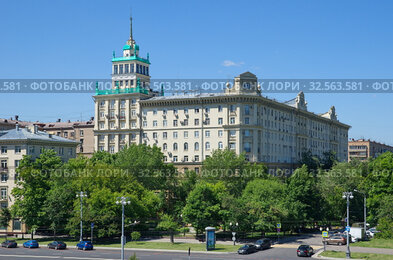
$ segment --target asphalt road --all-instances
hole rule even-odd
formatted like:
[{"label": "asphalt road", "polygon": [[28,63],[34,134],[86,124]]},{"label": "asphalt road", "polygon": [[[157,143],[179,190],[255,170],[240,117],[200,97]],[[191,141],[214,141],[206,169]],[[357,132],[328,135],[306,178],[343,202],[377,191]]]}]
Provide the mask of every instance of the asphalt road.
[{"label": "asphalt road", "polygon": [[[0,248],[0,260],[11,260],[54,259],[85,260],[92,260],[96,259],[101,260],[114,260],[120,259],[120,250],[107,250],[99,249],[91,251],[83,251],[72,248],[65,250],[50,250],[46,248],[30,249],[18,248],[12,249]],[[253,259],[276,260],[290,260],[299,259],[296,255],[296,249],[278,248],[273,248],[248,255],[238,255],[234,253],[226,254],[204,254],[191,252],[191,259],[196,260],[204,260],[211,259],[215,260],[228,259]],[[140,260],[151,260],[155,259],[164,260],[185,260],[189,259],[187,253],[158,252],[156,251],[136,251],[135,253]],[[125,255],[126,259],[133,255],[133,251],[126,250]]]}]

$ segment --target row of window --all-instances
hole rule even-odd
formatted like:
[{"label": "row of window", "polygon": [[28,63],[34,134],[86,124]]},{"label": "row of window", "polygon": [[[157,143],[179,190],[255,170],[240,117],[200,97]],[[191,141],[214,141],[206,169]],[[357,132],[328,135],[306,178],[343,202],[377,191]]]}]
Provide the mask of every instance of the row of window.
[{"label": "row of window", "polygon": [[[8,160],[4,159],[0,160],[0,167],[3,169],[7,169],[8,167]],[[21,160],[15,160],[14,162],[15,168],[19,167],[20,161]]]},{"label": "row of window", "polygon": [[[173,127],[184,126],[189,126],[189,121],[188,119],[180,120],[175,119],[174,121],[173,119],[172,125]],[[210,118],[206,118],[203,122],[204,125],[210,125],[211,121]],[[163,121],[162,119],[162,127],[167,127],[168,125],[168,120],[164,119]],[[199,126],[201,121],[200,119],[194,119],[194,126]],[[152,127],[158,127],[158,122],[157,120],[153,120],[152,123]],[[223,125],[223,118],[218,118],[217,123],[219,125]],[[230,120],[230,124],[235,124],[236,120],[235,117],[231,117]],[[146,120],[142,122],[143,127],[147,127],[148,125],[148,120],[147,122]]]},{"label": "row of window", "polygon": [[144,65],[131,63],[132,64],[123,64],[117,65],[117,64],[113,66],[113,74],[127,74],[137,72],[135,73],[146,75],[148,76],[149,74],[149,67]]},{"label": "row of window", "polygon": [[[108,137],[109,142],[115,142],[115,134],[109,134]],[[119,137],[120,142],[125,141],[126,139],[126,134],[120,134]],[[105,140],[105,135],[98,135],[98,141],[100,142],[104,142]],[[200,132],[201,131],[198,130],[194,131],[194,138],[199,138],[200,136]],[[179,135],[177,131],[173,131],[171,136],[175,139],[177,139]],[[230,137],[236,137],[236,131],[234,130],[230,130],[229,133]],[[153,132],[152,135],[153,139],[157,139],[159,138],[159,134],[157,132]],[[211,135],[211,131],[209,130],[205,130],[205,137],[209,138]],[[183,131],[183,138],[188,138],[189,136],[189,131]],[[168,138],[168,132],[164,132],[163,131],[162,136],[163,140]],[[217,131],[218,137],[223,137],[223,130],[219,130]],[[245,130],[243,134],[246,136],[250,136],[250,132],[249,130]],[[131,136],[131,140],[135,140],[136,138],[136,134],[132,132]],[[143,132],[142,136],[144,139],[148,139],[148,134]]]},{"label": "row of window", "polygon": [[[21,221],[18,219],[13,219],[12,222],[12,230],[15,231],[17,230],[21,230]],[[5,208],[9,207],[8,206],[8,203],[6,202],[0,202],[0,209]],[[4,227],[0,226],[1,231],[2,230],[6,230],[7,228],[8,227]]]},{"label": "row of window", "polygon": [[[9,149],[8,148],[10,147],[6,146],[1,146],[1,154],[7,154]],[[14,149],[14,153],[16,154],[20,154],[21,152],[21,146],[15,146]]]},{"label": "row of window", "polygon": [[[189,149],[189,145],[186,141],[183,145],[183,149],[184,151],[188,151]],[[211,145],[210,142],[205,142],[205,148],[206,150],[210,150],[211,149]],[[199,151],[199,142],[195,142],[194,145],[194,151]],[[176,143],[173,143],[173,151],[178,151],[178,143],[174,142]],[[223,143],[224,142],[220,141],[218,143],[218,149],[224,149]],[[164,143],[162,148],[165,152],[166,151],[168,150],[168,146],[167,143]],[[231,148],[234,149],[234,146]]]},{"label": "row of window", "polygon": [[[39,148],[39,152],[42,153],[43,153],[45,149],[50,149],[54,151],[58,150],[57,151],[58,155],[63,155],[66,153],[64,152],[65,148],[63,147],[58,147],[58,149],[56,149],[55,147],[47,148],[46,148],[42,146]],[[35,146],[29,146],[28,151],[29,154],[35,154],[36,148]],[[73,148],[68,148],[68,155],[72,156],[74,153]]]},{"label": "row of window", "polygon": [[[109,100],[109,108],[111,109],[115,109],[116,105],[116,100]],[[120,106],[121,108],[125,108],[126,106],[126,100],[122,99],[121,101],[120,99]],[[99,104],[100,108],[104,108],[106,103],[106,101],[104,100],[100,101]],[[137,101],[136,99],[131,99],[131,105],[135,105]]]}]

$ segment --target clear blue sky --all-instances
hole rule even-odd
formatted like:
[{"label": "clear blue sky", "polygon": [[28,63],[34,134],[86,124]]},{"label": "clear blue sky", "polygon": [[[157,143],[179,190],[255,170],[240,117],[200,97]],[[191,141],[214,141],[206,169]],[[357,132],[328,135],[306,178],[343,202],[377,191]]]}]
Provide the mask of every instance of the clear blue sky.
[{"label": "clear blue sky", "polygon": [[[119,54],[129,34],[129,15],[131,6],[134,19],[134,36],[141,48],[142,57],[149,51],[151,63],[152,78],[231,78],[245,71],[251,71],[261,78],[393,78],[393,34],[392,1],[341,1],[290,0],[252,1],[210,0],[186,1],[182,0],[132,1],[112,1],[94,0],[87,1],[20,0],[16,1],[3,1],[0,8],[0,78],[101,78],[109,78],[111,71],[111,58],[113,49]],[[356,138],[365,137],[393,145],[392,94],[306,94],[309,110],[318,113],[327,111],[331,105],[335,105],[339,120],[351,125],[350,136]],[[22,120],[54,121],[58,118],[74,120],[86,119],[94,115],[94,105],[90,94],[0,94],[0,117],[10,117],[18,114]],[[296,94],[269,94],[268,96],[283,100],[289,99]],[[225,60],[234,62],[236,66],[222,66]]]}]

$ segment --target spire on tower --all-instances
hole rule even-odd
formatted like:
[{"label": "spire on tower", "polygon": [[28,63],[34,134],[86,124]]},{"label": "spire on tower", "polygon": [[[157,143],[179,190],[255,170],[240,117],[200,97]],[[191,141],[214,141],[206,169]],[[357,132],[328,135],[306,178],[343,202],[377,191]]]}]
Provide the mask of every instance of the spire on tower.
[{"label": "spire on tower", "polygon": [[132,42],[133,41],[132,26],[132,15],[130,15],[130,41]]}]

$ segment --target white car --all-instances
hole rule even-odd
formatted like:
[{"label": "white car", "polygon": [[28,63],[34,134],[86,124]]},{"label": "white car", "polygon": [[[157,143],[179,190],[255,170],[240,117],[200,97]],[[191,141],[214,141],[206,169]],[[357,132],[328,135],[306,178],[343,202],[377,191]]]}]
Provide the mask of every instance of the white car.
[{"label": "white car", "polygon": [[381,232],[379,231],[374,227],[372,228],[371,228],[366,231],[366,235],[369,237],[371,237],[371,238],[375,236],[375,234]]}]

